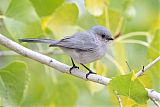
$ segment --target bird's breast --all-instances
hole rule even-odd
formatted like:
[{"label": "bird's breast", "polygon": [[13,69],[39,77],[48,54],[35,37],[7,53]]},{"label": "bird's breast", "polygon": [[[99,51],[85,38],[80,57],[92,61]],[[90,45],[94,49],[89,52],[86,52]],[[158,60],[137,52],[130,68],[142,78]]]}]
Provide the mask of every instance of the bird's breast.
[{"label": "bird's breast", "polygon": [[77,62],[77,63],[81,63],[85,64],[90,63],[97,60],[101,58],[105,55],[106,51],[106,46],[100,46],[98,47],[97,47],[91,51],[92,50],[85,51],[73,49],[64,49],[66,48],[63,49],[65,53],[66,53],[73,58],[73,60]]}]

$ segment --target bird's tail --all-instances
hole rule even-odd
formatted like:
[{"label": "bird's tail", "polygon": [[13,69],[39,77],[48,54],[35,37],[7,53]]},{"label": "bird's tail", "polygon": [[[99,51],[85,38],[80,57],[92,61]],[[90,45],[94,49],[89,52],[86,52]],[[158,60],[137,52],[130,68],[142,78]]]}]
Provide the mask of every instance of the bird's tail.
[{"label": "bird's tail", "polygon": [[28,38],[24,39],[19,39],[20,42],[29,42],[38,43],[42,43],[55,44],[59,41],[55,40],[49,39],[39,39],[31,38]]}]

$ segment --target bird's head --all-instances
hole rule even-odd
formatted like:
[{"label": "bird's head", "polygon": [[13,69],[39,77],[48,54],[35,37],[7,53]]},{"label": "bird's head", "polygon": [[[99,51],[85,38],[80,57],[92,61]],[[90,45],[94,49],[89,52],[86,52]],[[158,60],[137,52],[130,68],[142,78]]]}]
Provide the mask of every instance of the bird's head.
[{"label": "bird's head", "polygon": [[91,28],[91,31],[95,34],[97,35],[100,40],[109,42],[110,41],[114,39],[110,36],[112,36],[110,31],[106,28],[102,26],[95,26]]}]

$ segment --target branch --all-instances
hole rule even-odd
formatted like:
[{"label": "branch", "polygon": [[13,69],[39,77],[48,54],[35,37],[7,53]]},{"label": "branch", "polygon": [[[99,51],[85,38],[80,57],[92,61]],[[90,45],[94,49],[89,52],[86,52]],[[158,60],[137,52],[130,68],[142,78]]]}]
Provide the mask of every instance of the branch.
[{"label": "branch", "polygon": [[[70,66],[69,66],[58,61],[54,59],[40,53],[36,52],[24,47],[13,41],[9,39],[1,34],[0,35],[0,44],[14,51],[19,54],[34,60],[46,65],[47,65],[63,73],[66,73],[77,77],[82,79],[91,81],[105,85],[107,85],[110,81],[112,79],[108,78],[95,74],[91,74],[87,77],[89,78],[87,80],[86,77],[87,72],[84,72],[78,69],[73,69],[72,74],[69,73]],[[156,96],[153,92],[151,93],[148,89],[147,92],[148,90],[148,95],[149,97],[157,100],[158,101],[160,101],[160,93],[159,93],[155,91],[153,91],[157,93]],[[158,57],[158,58],[144,68],[144,72],[145,71],[152,66],[157,62],[159,61],[160,57]],[[136,73],[137,77],[141,75],[140,71],[137,74]]]},{"label": "branch", "polygon": [[157,62],[160,60],[160,56],[158,57],[154,60],[154,61],[150,63],[145,67],[143,67],[145,68],[136,73],[136,77],[138,77],[142,75],[143,73],[144,72],[152,66]]},{"label": "branch", "polygon": [[118,100],[120,107],[123,107],[121,99],[116,90],[115,92],[116,96]]}]

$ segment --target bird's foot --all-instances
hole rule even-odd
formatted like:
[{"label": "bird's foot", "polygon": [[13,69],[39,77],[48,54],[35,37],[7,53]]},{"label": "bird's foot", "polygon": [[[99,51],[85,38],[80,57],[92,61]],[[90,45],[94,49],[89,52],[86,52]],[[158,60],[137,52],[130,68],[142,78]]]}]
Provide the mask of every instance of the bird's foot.
[{"label": "bird's foot", "polygon": [[71,57],[72,65],[72,66],[69,71],[71,75],[72,74],[71,70],[72,72],[72,69],[77,68],[79,69],[79,67],[75,65],[75,64],[72,58]]},{"label": "bird's foot", "polygon": [[95,72],[91,72],[93,71],[91,70],[86,66],[84,64],[80,63],[83,67],[84,67],[89,71],[86,75],[86,79],[88,79],[88,76],[91,74],[97,74]]},{"label": "bird's foot", "polygon": [[89,71],[86,75],[86,79],[88,79],[88,76],[91,74],[96,74],[96,73],[91,71],[90,69]]},{"label": "bird's foot", "polygon": [[72,72],[71,71],[76,68],[79,69],[79,67],[74,65],[69,69],[70,74],[72,74]]}]

